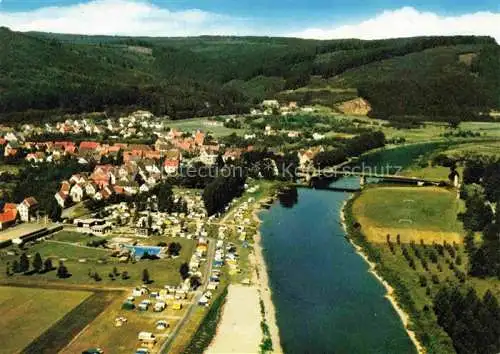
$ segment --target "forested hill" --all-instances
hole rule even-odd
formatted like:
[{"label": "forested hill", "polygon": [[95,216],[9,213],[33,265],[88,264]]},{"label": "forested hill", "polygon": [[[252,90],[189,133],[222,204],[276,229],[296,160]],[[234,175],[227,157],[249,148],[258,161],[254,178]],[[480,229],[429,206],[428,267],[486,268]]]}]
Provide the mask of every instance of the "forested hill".
[{"label": "forested hill", "polygon": [[500,49],[492,38],[467,36],[445,37],[428,37],[367,41],[349,39],[324,41],[287,38],[249,37],[137,38],[14,32],[0,27],[0,114],[3,121],[23,121],[42,118],[55,112],[81,112],[143,108],[160,115],[166,114],[176,119],[198,116],[247,112],[251,106],[266,98],[278,98],[282,100],[298,100],[302,103],[319,103],[331,106],[359,95],[371,103],[373,116],[388,118],[407,116],[447,117],[456,115],[467,118],[500,106]]}]

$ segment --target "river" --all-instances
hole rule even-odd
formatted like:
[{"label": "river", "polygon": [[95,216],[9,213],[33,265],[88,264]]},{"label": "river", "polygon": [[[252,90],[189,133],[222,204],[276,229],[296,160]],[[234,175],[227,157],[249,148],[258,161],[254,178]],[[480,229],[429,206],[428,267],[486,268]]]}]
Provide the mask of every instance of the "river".
[{"label": "river", "polygon": [[[273,297],[283,350],[288,353],[417,353],[395,310],[385,297],[385,289],[368,270],[368,266],[347,241],[340,221],[340,213],[343,203],[350,197],[349,193],[299,188],[282,196],[271,207],[260,213],[262,241]],[[438,146],[434,143],[379,151],[366,156],[359,161],[367,166],[379,168],[388,165],[406,167],[418,156],[434,149]],[[360,184],[355,177],[346,177],[332,183],[332,186],[352,187]]]}]

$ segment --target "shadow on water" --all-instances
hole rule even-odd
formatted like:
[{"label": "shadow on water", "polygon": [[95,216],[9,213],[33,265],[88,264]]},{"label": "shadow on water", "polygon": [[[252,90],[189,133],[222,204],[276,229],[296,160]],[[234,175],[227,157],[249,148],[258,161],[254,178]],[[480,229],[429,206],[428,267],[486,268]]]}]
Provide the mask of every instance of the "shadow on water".
[{"label": "shadow on water", "polygon": [[281,207],[282,206],[285,208],[293,208],[298,202],[298,197],[299,197],[297,189],[294,185],[290,187],[285,189],[280,192],[278,196]]}]

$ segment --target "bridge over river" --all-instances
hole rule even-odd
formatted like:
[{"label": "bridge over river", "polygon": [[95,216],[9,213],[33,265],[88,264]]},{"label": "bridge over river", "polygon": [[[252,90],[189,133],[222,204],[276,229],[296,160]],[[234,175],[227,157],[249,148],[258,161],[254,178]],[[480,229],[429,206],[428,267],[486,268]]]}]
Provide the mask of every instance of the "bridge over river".
[{"label": "bridge over river", "polygon": [[297,177],[305,179],[308,183],[314,178],[332,178],[344,176],[356,176],[360,178],[360,185],[363,186],[366,182],[368,177],[389,182],[398,182],[406,184],[429,185],[433,185],[438,186],[448,184],[448,182],[442,180],[423,178],[415,176],[409,176],[373,171],[359,167],[355,167],[349,168],[348,166],[352,164],[355,160],[348,160],[336,166],[323,168],[317,168],[313,167],[307,168],[301,168],[298,170]]}]

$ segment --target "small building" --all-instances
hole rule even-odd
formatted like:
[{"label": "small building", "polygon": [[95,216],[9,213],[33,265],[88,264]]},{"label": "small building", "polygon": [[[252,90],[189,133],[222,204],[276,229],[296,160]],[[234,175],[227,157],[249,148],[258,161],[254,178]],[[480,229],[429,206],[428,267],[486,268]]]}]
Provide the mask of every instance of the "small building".
[{"label": "small building", "polygon": [[172,308],[174,310],[181,310],[182,308],[182,303],[178,302],[174,302],[176,303],[173,303]]},{"label": "small building", "polygon": [[153,311],[156,312],[161,312],[165,310],[166,306],[167,306],[165,302],[161,301],[160,301],[154,304]]},{"label": "small building", "polygon": [[37,209],[39,204],[37,200],[33,197],[29,197],[25,199],[24,198],[23,202],[18,205],[17,210],[18,210],[21,221],[28,222],[29,222],[34,213]]},{"label": "small building", "polygon": [[83,186],[79,184],[76,184],[71,187],[70,194],[71,197],[73,202],[77,203],[82,201],[84,197],[85,190]]},{"label": "small building", "polygon": [[58,204],[61,208],[63,208],[67,205],[68,201],[68,194],[65,193],[61,191],[60,191],[55,194],[55,198]]},{"label": "small building", "polygon": [[156,338],[154,334],[149,332],[140,332],[138,335],[138,340],[142,342],[151,342],[155,343],[156,342]]},{"label": "small building", "polygon": [[18,214],[17,207],[17,205],[12,203],[6,203],[4,206],[3,211],[0,215],[0,230],[8,227],[12,225],[16,222]]}]

